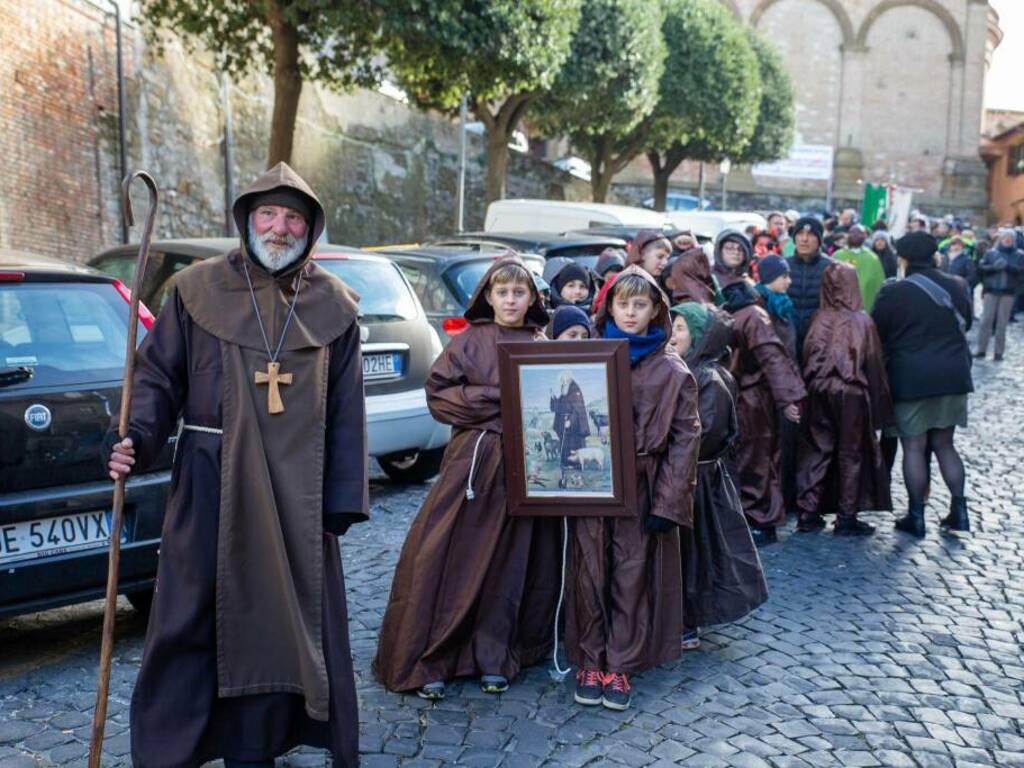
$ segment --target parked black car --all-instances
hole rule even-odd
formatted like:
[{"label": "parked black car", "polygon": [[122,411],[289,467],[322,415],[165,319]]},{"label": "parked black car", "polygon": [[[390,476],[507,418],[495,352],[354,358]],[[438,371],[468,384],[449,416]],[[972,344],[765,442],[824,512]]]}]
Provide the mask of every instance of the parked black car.
[{"label": "parked black car", "polygon": [[[437,474],[451,428],[436,423],[427,410],[424,385],[429,368],[441,350],[441,340],[428,322],[428,318],[401,271],[387,259],[357,249],[320,243],[314,255],[316,263],[335,274],[360,295],[360,317],[367,416],[368,451],[390,478],[399,482],[423,482]],[[225,253],[238,246],[237,239],[205,238],[154,241],[141,298],[158,313],[178,271],[200,260]],[[123,246],[101,252],[89,263],[108,275],[126,278],[133,269],[135,246]]]},{"label": "parked black car", "polygon": [[[472,293],[494,260],[506,252],[507,246],[478,243],[451,245],[397,246],[377,249],[373,251],[390,259],[400,267],[419,298],[430,322],[440,336],[443,344],[469,326],[463,316]],[[547,290],[542,275],[545,259],[534,253],[519,253],[521,257],[533,273],[539,290]]]},{"label": "parked black car", "polygon": [[[119,281],[88,268],[26,253],[0,250],[0,538],[0,618],[100,598],[105,590],[113,487],[102,460],[100,445],[120,402],[129,309],[127,288]],[[146,473],[130,476],[127,482],[119,587],[139,610],[149,609],[173,450],[173,438]],[[153,316],[146,311],[140,320],[139,341],[144,337]]]},{"label": "parked black car", "polygon": [[626,241],[616,236],[609,237],[601,233],[594,234],[570,233],[562,235],[546,232],[477,232],[455,235],[428,243],[428,245],[468,245],[511,248],[521,253],[531,253],[540,255],[545,259],[560,257],[569,258],[589,268],[594,268],[601,252],[606,248],[626,248]]}]

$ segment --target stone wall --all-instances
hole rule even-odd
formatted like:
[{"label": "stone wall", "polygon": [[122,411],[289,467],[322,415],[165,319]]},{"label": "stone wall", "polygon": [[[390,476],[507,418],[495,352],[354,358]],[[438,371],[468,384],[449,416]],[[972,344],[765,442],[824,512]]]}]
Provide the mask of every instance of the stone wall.
[{"label": "stone wall", "polygon": [[[81,260],[120,240],[120,220],[115,53],[112,16],[85,0],[41,0],[27,4],[0,0],[0,150],[8,161],[0,191],[0,248],[19,248]],[[459,145],[458,124],[439,115],[423,113],[375,90],[338,94],[307,84],[302,93],[292,164],[314,186],[326,207],[330,240],[353,245],[411,242],[454,231]],[[224,91],[208,56],[188,52],[173,38],[159,59],[148,50],[138,29],[129,22],[124,27],[129,166],[149,169],[162,189],[157,237],[217,236],[225,233]],[[241,189],[264,169],[273,97],[269,78],[255,75],[229,88],[234,131],[236,189]],[[512,154],[507,193],[512,196],[589,200],[589,185],[529,155]],[[469,134],[465,220],[468,229],[483,225],[484,146],[481,137]],[[143,194],[137,213],[146,211]]]}]

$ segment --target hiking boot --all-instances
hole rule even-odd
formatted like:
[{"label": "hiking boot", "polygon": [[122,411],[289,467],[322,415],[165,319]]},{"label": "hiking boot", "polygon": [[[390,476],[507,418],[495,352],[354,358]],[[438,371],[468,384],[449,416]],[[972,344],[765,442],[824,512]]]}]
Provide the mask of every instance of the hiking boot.
[{"label": "hiking boot", "polygon": [[417,691],[417,695],[421,698],[432,701],[437,701],[445,699],[446,685],[444,681],[435,681],[421,686]]},{"label": "hiking boot", "polygon": [[509,683],[508,679],[500,675],[485,675],[481,675],[480,684],[481,690],[486,693],[495,694],[506,692],[509,688]]},{"label": "hiking boot", "polygon": [[803,533],[810,532],[816,532],[822,529],[826,526],[826,522],[823,516],[817,513],[800,513],[796,530]]},{"label": "hiking boot", "polygon": [[590,670],[580,669],[577,673],[577,685],[574,698],[577,704],[590,706],[602,704],[603,692],[604,673],[596,670]]},{"label": "hiking boot", "polygon": [[698,629],[684,631],[681,642],[681,650],[686,651],[695,650],[699,648],[701,643]]},{"label": "hiking boot", "polygon": [[838,516],[834,528],[834,535],[839,536],[865,536],[874,534],[876,530],[874,526],[859,520],[853,516]]},{"label": "hiking boot", "polygon": [[602,704],[607,708],[618,711],[624,711],[628,709],[631,702],[631,688],[627,674],[622,673],[610,673],[605,676],[604,681]]},{"label": "hiking boot", "polygon": [[967,506],[966,497],[952,497],[950,504],[950,511],[948,515],[941,520],[941,526],[948,530],[966,532],[970,531],[970,523]]},{"label": "hiking boot", "polygon": [[910,534],[922,539],[925,535],[924,502],[919,503],[910,503],[907,515],[899,519],[895,524],[896,529]]},{"label": "hiking boot", "polygon": [[777,542],[777,535],[775,527],[767,527],[765,528],[751,528],[750,531],[755,545],[762,546],[771,544]]}]

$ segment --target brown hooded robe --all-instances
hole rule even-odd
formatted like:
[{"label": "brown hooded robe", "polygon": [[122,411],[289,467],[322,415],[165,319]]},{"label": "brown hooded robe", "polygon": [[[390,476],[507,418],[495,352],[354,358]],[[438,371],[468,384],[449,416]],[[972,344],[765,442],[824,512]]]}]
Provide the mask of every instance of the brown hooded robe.
[{"label": "brown hooded robe", "polygon": [[683,252],[672,264],[669,275],[671,282],[672,304],[691,301],[714,306],[716,292],[710,264],[703,248],[697,247]]},{"label": "brown hooded robe", "polygon": [[[573,582],[567,585],[566,650],[572,663],[584,669],[630,673],[640,672],[679,657],[683,619],[682,578],[678,528],[660,534],[646,532],[643,521],[651,514],[682,526],[691,526],[700,434],[696,383],[682,360],[663,345],[636,363],[631,372],[634,426],[637,456],[637,496],[640,508],[634,517],[576,518],[572,521],[569,572]],[[667,340],[671,334],[668,302],[651,277],[639,267],[629,266],[621,275],[638,274],[649,280],[661,298],[651,326],[663,328]],[[599,335],[611,320],[606,301],[594,320]]]},{"label": "brown hooded robe", "polygon": [[[312,249],[275,276],[246,255],[246,232],[253,195],[283,188],[304,197],[313,213],[308,242],[315,243],[324,225],[323,209],[307,185],[283,162],[270,170],[238,198],[233,209],[243,248],[188,268],[177,277],[166,305],[139,349],[131,421],[139,469],[144,469],[166,442],[180,414],[184,424],[224,431],[220,434],[184,429],[178,441],[162,537],[155,597],[131,709],[132,763],[143,768],[186,768],[223,756],[244,761],[267,760],[301,743],[330,749],[338,765],[355,766],[358,760],[358,716],[348,638],[346,601],[336,534],[367,517],[365,418],[357,307],[350,289],[310,260]],[[292,384],[280,387],[285,412],[269,415],[267,386],[254,382],[254,371],[266,371],[267,356],[243,270],[248,270],[267,335],[276,346],[295,290],[300,294],[280,354],[281,371],[293,374]]]},{"label": "brown hooded robe", "polygon": [[892,509],[889,475],[876,432],[894,421],[882,349],[874,323],[864,311],[856,271],[847,264],[836,262],[827,266],[822,277],[820,307],[811,324],[803,345],[804,373],[809,393],[798,450],[797,505],[801,513],[837,513],[841,516],[854,516],[859,511]]},{"label": "brown hooded robe", "polygon": [[731,375],[720,363],[732,335],[732,318],[725,312],[709,306],[707,322],[703,333],[684,358],[697,380],[699,392],[699,413],[702,430],[697,483],[694,500],[694,526],[680,530],[685,603],[684,611],[686,627],[690,629],[738,621],[767,600],[768,592],[760,560],[745,519],[740,499],[724,460],[736,438],[738,429],[734,397],[735,385]]},{"label": "brown hooded robe", "polygon": [[410,691],[430,682],[483,674],[497,674],[512,680],[522,668],[536,663],[551,649],[554,615],[558,597],[558,566],[561,537],[557,521],[507,516],[502,447],[497,342],[540,339],[548,318],[538,295],[528,311],[524,328],[498,326],[484,296],[494,271],[508,263],[523,264],[516,257],[496,260],[478,285],[465,314],[471,325],[452,339],[433,366],[426,384],[428,405],[434,418],[454,428],[439,475],[407,535],[395,572],[372,670],[389,691]]},{"label": "brown hooded robe", "polygon": [[[773,326],[770,316],[757,302],[755,292],[737,285],[746,281],[745,274],[751,255],[749,241],[740,233],[741,242],[746,244],[744,264],[732,271],[721,263],[721,243],[735,234],[727,231],[720,234],[716,244],[716,260],[715,273],[728,302],[723,307],[734,316],[734,348],[730,370],[738,385],[737,409],[739,432],[733,459],[733,477],[738,486],[744,511],[752,526],[763,528],[777,526],[785,520],[785,507],[782,493],[779,409],[804,399],[806,391],[795,362],[791,359]],[[742,299],[742,294],[749,294],[749,300]]]}]

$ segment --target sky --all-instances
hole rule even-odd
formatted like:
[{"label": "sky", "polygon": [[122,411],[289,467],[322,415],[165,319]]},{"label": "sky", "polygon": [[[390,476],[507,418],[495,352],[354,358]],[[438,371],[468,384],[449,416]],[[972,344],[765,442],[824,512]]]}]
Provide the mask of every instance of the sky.
[{"label": "sky", "polygon": [[1021,84],[1021,74],[1024,70],[1024,0],[988,0],[1000,17],[1000,26],[1004,34],[1003,40],[993,55],[991,67],[986,80],[985,107],[989,109],[1004,109],[1024,111],[1024,88]]}]

